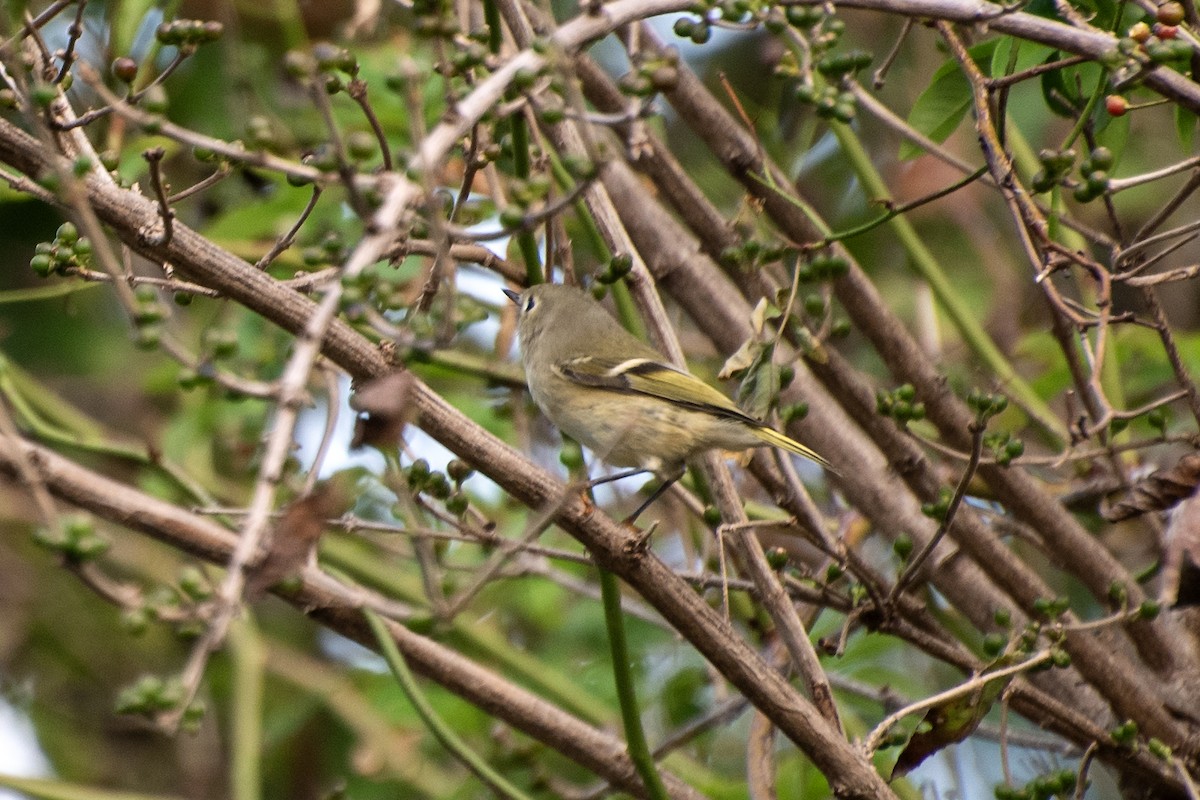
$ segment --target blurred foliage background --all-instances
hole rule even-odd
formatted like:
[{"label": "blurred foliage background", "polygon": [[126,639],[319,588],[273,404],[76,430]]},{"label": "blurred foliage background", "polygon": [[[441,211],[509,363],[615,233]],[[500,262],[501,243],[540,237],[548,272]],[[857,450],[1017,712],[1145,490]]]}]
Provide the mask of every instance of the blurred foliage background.
[{"label": "blurred foliage background", "polygon": [[[81,515],[66,518],[96,555],[63,549],[20,481],[4,484],[0,527],[0,675],[5,703],[29,717],[54,781],[13,784],[31,796],[101,798],[105,789],[176,797],[482,797],[490,792],[437,743],[378,657],[268,597],[255,602],[208,666],[187,733],[164,737],[143,711],[165,695],[205,623],[193,613],[210,598],[220,570],[111,522]],[[293,337],[245,306],[171,284],[159,266],[124,252],[136,284],[134,320],[104,280],[64,267],[47,279],[29,268],[40,243],[77,241],[61,210],[11,186],[0,190],[0,393],[22,433],[109,477],[234,527],[253,490],[276,405],[237,383],[277,379],[292,351]],[[477,4],[295,2],[122,2],[83,5],[81,36],[70,37],[77,5],[62,2],[38,33],[51,52],[68,46],[115,93],[144,88],[179,52],[156,29],[174,20],[218,21],[222,25],[140,103],[181,127],[325,171],[379,172],[383,159],[369,116],[343,91],[352,76],[364,82],[387,149],[401,170],[427,131],[487,73],[487,59],[461,61],[488,38],[430,36],[429,19],[482,21]],[[618,726],[611,660],[593,569],[575,539],[551,528],[449,617],[439,615],[497,548],[462,535],[462,525],[518,538],[530,511],[410,426],[403,452],[349,451],[348,380],[313,381],[283,493],[299,495],[328,415],[342,420],[320,470],[348,490],[321,545],[322,564],[420,610],[427,633],[599,726]],[[1074,446],[1145,442],[1125,455],[1075,461],[1066,434],[1080,410],[1069,365],[1052,334],[1053,317],[1002,198],[981,180],[904,213],[954,294],[1059,424],[1048,432],[1027,404],[1014,403],[993,421],[1037,460],[1039,478],[1059,497],[1116,465],[1170,464],[1190,448],[1196,425],[1182,397],[1128,417]],[[795,55],[762,19],[792,20],[769,3],[743,3],[736,24],[718,25],[722,4],[654,19],[653,28],[740,119],[835,232],[873,221],[884,208],[831,129],[851,130],[897,206],[928,196],[962,179],[962,172],[923,152],[843,84],[828,101],[805,95]],[[1136,112],[1115,114],[1102,63],[1086,60],[1013,85],[1006,98],[1008,145],[1025,181],[1036,181],[1087,112],[1074,163],[1042,199],[1065,218],[1052,231],[1067,249],[1101,250],[1091,229],[1125,243],[1177,195],[1174,221],[1192,220],[1194,169],[1112,192],[1103,181],[1088,202],[1069,199],[1084,158],[1108,150],[1106,177],[1133,177],[1191,157],[1196,116],[1136,85],[1125,92]],[[418,309],[432,260],[419,252],[375,264],[344,292],[341,315],[374,341],[397,341],[405,365],[459,410],[563,476],[579,463],[522,393],[510,318],[496,273],[464,260],[437,301]],[[235,161],[112,114],[85,129],[123,185],[150,186],[146,149],[163,148],[162,174],[173,191],[219,175],[209,188],[171,203],[179,220],[252,264],[303,219],[294,241],[264,268],[275,280],[301,283],[345,263],[365,229],[344,187],[328,182],[308,214],[313,186],[270,169]],[[709,723],[662,762],[709,797],[747,798],[746,741],[750,718],[720,675],[632,592],[625,611],[645,724],[654,742],[704,718]],[[879,105],[974,166],[981,164],[965,78],[932,31],[871,10],[813,10],[813,24],[836,33],[835,53],[865,53],[859,87]],[[882,223],[843,243],[956,392],[1013,390],[980,360],[892,228]],[[961,679],[960,673],[901,640],[857,630],[826,663],[849,737],[864,736],[897,698],[922,698]],[[996,768],[999,711],[992,711],[978,734],[892,786],[900,796],[984,796],[993,786],[1075,773],[1081,749],[1010,718],[1009,775]],[[429,682],[423,689],[442,718],[502,773],[536,797],[600,796],[590,772]],[[515,178],[513,131],[501,123],[484,140],[503,189],[455,152],[422,212],[435,219],[453,207],[455,229],[495,230],[560,161],[539,138],[532,178]],[[745,242],[797,251],[657,91],[672,79],[644,91],[645,121]],[[1114,408],[1139,410],[1175,390],[1178,374],[1151,326],[1112,326],[1102,381]],[[798,304],[841,354],[886,392],[895,386],[886,360],[818,283],[802,286]],[[653,547],[682,573],[718,574],[709,516],[670,499],[649,514],[663,521]],[[842,540],[887,575],[904,569],[893,544],[815,472],[803,471]],[[1153,594],[1164,543],[1151,527],[1103,522],[1094,504],[1078,516]],[[1062,58],[1052,47],[970,29],[975,60],[997,76]],[[612,255],[570,203],[553,234],[579,276],[602,272]],[[1043,547],[1015,536],[1010,543],[1085,619],[1108,613]],[[1159,293],[1183,364],[1198,360],[1196,281],[1182,281]],[[779,743],[775,776],[781,797],[824,797],[827,782],[798,749]],[[714,379],[726,358],[670,303],[693,370]],[[22,27],[50,3],[7,4],[2,58],[10,75],[21,70]],[[1077,3],[1094,25],[1124,34],[1148,12],[1132,3]],[[770,618],[742,591],[733,592],[728,614],[751,641],[769,642]],[[353,55],[354,72],[322,68],[317,79],[343,85],[320,104],[296,74],[315,52],[317,60]],[[924,595],[946,632],[977,650],[985,637],[935,592]],[[615,76],[646,77],[617,36],[589,50]],[[847,616],[832,610],[811,615],[813,639],[833,651]],[[89,80],[78,77],[67,95],[78,113],[106,105]],[[1117,285],[1108,314],[1145,316],[1142,294]],[[640,483],[623,483],[597,501],[613,514],[636,503]],[[487,244],[511,264],[524,264],[528,243],[507,235]],[[1061,290],[1079,307],[1096,298],[1088,281],[1064,273]],[[1116,795],[1115,778],[1094,766],[1091,797]],[[1193,236],[1166,257],[1169,267],[1196,263]],[[444,231],[418,218],[410,236],[435,242]],[[769,505],[768,493],[744,480],[747,503]],[[581,12],[559,1],[542,10],[564,21]],[[719,580],[698,588],[715,608],[723,602]],[[33,131],[28,109],[9,108],[5,118]],[[330,129],[337,129],[349,163],[331,157]],[[475,192],[455,202],[466,170],[476,175]],[[96,586],[120,587],[124,603],[97,596]],[[952,487],[962,464],[949,459],[941,474]],[[936,439],[931,425],[912,419],[918,439]],[[626,310],[629,298],[619,279],[608,290]],[[868,77],[891,58],[876,89]],[[885,775],[897,751],[877,756]],[[163,348],[165,331],[186,355]],[[252,717],[259,736],[237,732]],[[1023,10],[1053,18],[1037,1]],[[802,580],[824,581],[801,565]]]}]

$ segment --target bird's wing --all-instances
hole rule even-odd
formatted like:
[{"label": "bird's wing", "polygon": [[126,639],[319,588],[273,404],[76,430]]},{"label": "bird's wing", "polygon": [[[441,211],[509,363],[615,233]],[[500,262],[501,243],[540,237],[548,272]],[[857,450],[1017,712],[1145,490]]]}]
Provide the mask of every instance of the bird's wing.
[{"label": "bird's wing", "polygon": [[697,377],[648,357],[639,357],[620,360],[589,355],[572,358],[559,363],[556,368],[560,375],[582,385],[604,388],[613,391],[646,395],[660,398],[699,411],[737,419],[759,427],[760,422],[747,415],[729,398]]}]

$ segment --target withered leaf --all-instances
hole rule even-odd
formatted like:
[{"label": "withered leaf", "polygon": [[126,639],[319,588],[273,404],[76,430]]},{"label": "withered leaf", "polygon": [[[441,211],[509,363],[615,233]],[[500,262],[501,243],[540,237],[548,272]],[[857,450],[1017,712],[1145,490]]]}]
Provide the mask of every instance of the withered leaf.
[{"label": "withered leaf", "polygon": [[1165,547],[1163,558],[1161,599],[1165,605],[1195,605],[1200,588],[1197,584],[1197,569],[1200,565],[1200,497],[1194,494],[1182,502],[1173,514],[1164,535]]},{"label": "withered leaf", "polygon": [[401,369],[371,381],[357,389],[351,400],[351,407],[363,413],[357,418],[351,448],[357,448],[369,445],[381,449],[391,449],[397,446],[413,413],[410,401],[413,382],[412,374]]},{"label": "withered leaf", "polygon": [[267,554],[262,561],[249,570],[245,594],[247,601],[253,602],[271,587],[303,567],[324,531],[326,519],[340,515],[348,505],[348,495],[337,479],[318,483],[309,494],[295,500],[286,508],[273,529]]},{"label": "withered leaf", "polygon": [[1190,454],[1183,457],[1170,470],[1159,470],[1134,485],[1126,497],[1113,504],[1102,512],[1105,519],[1111,522],[1117,522],[1147,513],[1167,510],[1194,493],[1200,482],[1200,454]]},{"label": "withered leaf", "polygon": [[760,298],[752,312],[750,321],[753,333],[726,361],[718,374],[719,379],[726,380],[739,374],[750,368],[761,359],[764,348],[773,348],[773,340],[764,334],[768,320],[778,316],[779,312],[769,313],[772,309],[766,298]]},{"label": "withered leaf", "polygon": [[757,337],[750,337],[726,361],[717,376],[722,380],[726,380],[735,376],[750,368],[759,357],[765,346]]}]

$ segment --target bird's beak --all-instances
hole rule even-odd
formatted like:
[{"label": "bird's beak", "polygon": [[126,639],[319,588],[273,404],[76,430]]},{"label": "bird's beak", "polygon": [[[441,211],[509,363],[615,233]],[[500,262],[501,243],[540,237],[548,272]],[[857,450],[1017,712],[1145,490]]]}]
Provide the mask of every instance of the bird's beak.
[{"label": "bird's beak", "polygon": [[515,304],[519,305],[520,301],[520,293],[507,288],[501,289],[505,295]]}]

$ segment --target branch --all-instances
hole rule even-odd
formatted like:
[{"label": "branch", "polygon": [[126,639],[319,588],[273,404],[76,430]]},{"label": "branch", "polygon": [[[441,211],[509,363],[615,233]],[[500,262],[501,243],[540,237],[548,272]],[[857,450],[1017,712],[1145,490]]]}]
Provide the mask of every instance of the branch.
[{"label": "branch", "polygon": [[[418,672],[582,765],[627,792],[643,798],[641,782],[619,739],[583,722],[446,647],[395,622],[385,621],[386,628],[405,658]],[[236,535],[209,520],[87,470],[42,447],[8,438],[0,440],[0,470],[11,477],[17,475],[22,461],[32,464],[51,493],[113,522],[145,534],[183,552],[219,565],[228,563],[238,542]],[[365,607],[386,615],[393,613],[392,602],[363,588],[345,585],[314,566],[305,567],[298,589],[277,592],[281,598],[331,629],[370,648],[377,644],[361,612]],[[699,799],[700,795],[671,774],[662,775],[673,797]]]}]

